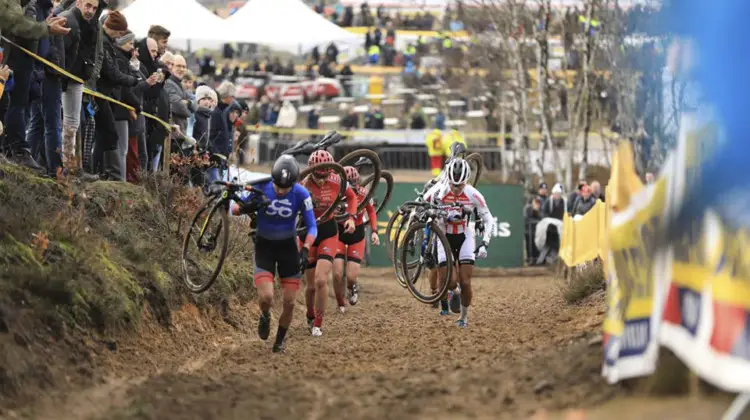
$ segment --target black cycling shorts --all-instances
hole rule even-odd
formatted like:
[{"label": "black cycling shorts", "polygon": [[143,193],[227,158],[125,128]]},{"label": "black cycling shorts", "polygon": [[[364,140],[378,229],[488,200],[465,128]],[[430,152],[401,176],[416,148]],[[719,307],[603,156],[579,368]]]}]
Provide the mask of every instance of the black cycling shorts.
[{"label": "black cycling shorts", "polygon": [[[474,265],[474,260],[467,258],[461,259],[461,250],[466,240],[466,233],[460,233],[458,234],[446,234],[447,239],[451,250],[451,253],[453,257],[453,261],[459,265]],[[442,268],[447,265],[444,261],[439,264]]]},{"label": "black cycling shorts", "polygon": [[[319,245],[321,241],[338,235],[338,225],[334,219],[330,219],[317,225],[317,235],[315,240],[312,246],[314,247]],[[305,229],[301,234],[297,234],[300,241],[304,242],[307,234]]]},{"label": "black cycling shorts", "polygon": [[281,240],[272,240],[258,236],[255,245],[255,267],[256,273],[260,270],[278,274],[280,279],[296,277],[300,277],[300,253],[298,248],[296,239],[294,237]]},{"label": "black cycling shorts", "polygon": [[365,223],[357,225],[352,233],[345,233],[343,225],[339,225],[339,239],[343,244],[348,245],[352,245],[356,244],[365,239]]}]

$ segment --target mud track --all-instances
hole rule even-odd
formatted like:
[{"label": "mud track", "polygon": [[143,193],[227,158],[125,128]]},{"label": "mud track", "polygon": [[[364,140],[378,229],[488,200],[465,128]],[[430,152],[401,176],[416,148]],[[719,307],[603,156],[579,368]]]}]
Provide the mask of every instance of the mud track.
[{"label": "mud track", "polygon": [[[34,418],[64,419],[319,419],[345,416],[350,419],[481,417],[486,418],[523,418],[540,408],[552,410],[575,406],[590,406],[610,397],[614,391],[599,380],[600,347],[595,340],[603,312],[601,301],[575,306],[566,306],[554,281],[548,277],[479,278],[475,280],[475,300],[470,317],[470,328],[462,331],[453,324],[457,316],[440,317],[435,309],[418,303],[390,277],[363,278],[360,302],[343,315],[334,312],[334,302],[330,300],[322,338],[309,337],[304,320],[304,300],[300,292],[297,311],[288,336],[286,354],[272,354],[269,346],[255,336],[255,308],[248,309],[241,330],[224,337],[204,337],[209,346],[197,347],[195,356],[176,364],[169,353],[150,355],[160,368],[136,375],[124,368],[120,377],[35,410]],[[274,311],[274,332],[278,315]],[[117,353],[136,351],[123,349]]]}]

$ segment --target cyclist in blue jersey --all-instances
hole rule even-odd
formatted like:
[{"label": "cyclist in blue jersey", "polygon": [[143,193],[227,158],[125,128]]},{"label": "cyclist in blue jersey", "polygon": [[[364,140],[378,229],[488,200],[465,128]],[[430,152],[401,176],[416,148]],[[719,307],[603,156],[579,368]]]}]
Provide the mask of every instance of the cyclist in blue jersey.
[{"label": "cyclist in blue jersey", "polygon": [[[273,304],[274,288],[274,277],[277,272],[283,287],[283,308],[274,345],[273,352],[279,352],[283,350],[284,339],[288,328],[291,323],[297,292],[300,286],[301,274],[307,264],[308,253],[317,235],[317,229],[312,200],[307,190],[296,182],[299,174],[298,164],[292,156],[284,155],[275,162],[272,169],[272,180],[253,186],[264,194],[270,203],[264,208],[259,208],[252,192],[244,199],[244,203],[233,207],[233,214],[244,214],[257,212],[257,223],[255,253],[255,284],[257,289],[261,313],[258,326],[258,335],[263,341],[269,337],[271,320],[270,310]],[[296,221],[300,213],[307,229],[307,235],[301,249],[297,248]]]}]

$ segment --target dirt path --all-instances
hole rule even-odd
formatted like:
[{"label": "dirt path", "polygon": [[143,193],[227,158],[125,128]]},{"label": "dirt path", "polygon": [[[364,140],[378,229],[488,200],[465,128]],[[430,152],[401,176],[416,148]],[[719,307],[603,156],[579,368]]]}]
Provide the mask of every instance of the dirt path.
[{"label": "dirt path", "polygon": [[[455,415],[500,418],[521,418],[540,407],[560,408],[585,401],[594,402],[604,397],[595,374],[582,366],[593,364],[598,370],[598,348],[588,345],[584,336],[597,328],[601,310],[598,306],[565,307],[554,284],[548,277],[476,279],[475,302],[468,331],[454,327],[455,316],[440,317],[434,309],[417,303],[391,279],[364,278],[360,303],[343,315],[333,313],[333,301],[325,321],[324,338],[313,338],[306,333],[302,296],[284,355],[271,354],[269,346],[254,336],[254,320],[248,322],[245,334],[226,338],[215,353],[194,358],[175,368],[159,370],[127,381],[117,380],[73,397],[54,408],[55,418],[127,419],[268,419],[324,418],[343,415],[352,418],[450,417]],[[583,338],[576,344],[566,344],[575,337]],[[81,409],[82,404],[97,409]]]}]

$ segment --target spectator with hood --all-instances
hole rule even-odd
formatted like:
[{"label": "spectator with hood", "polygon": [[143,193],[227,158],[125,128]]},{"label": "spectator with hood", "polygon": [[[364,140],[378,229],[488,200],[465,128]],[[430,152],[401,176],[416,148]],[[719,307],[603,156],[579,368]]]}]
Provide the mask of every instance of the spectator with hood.
[{"label": "spectator with hood", "polygon": [[196,102],[197,108],[195,114],[195,121],[191,135],[197,142],[199,151],[204,151],[209,150],[209,124],[212,112],[215,108],[218,102],[218,98],[216,92],[208,86],[204,85],[196,88]]},{"label": "spectator with hood", "polygon": [[[171,73],[166,65],[165,65],[158,60],[159,54],[159,45],[157,40],[149,37],[138,43],[139,59],[148,74],[159,73],[157,81],[152,88],[144,93],[143,103],[142,107],[144,111],[156,116],[164,121],[168,121],[170,112],[169,105],[168,96],[164,90],[164,86]],[[155,157],[157,160],[167,134],[167,130],[159,123],[149,118],[146,122],[146,140],[148,151],[148,158],[145,160],[152,163],[146,167],[151,171],[155,171],[154,163]],[[158,169],[158,161],[156,166]]]},{"label": "spectator with hood", "polygon": [[[128,182],[136,182],[139,169],[146,170],[148,165],[148,154],[146,142],[146,119],[142,114],[138,114],[136,120],[130,123],[129,132],[130,137],[128,147],[128,152],[126,160],[126,177]],[[133,93],[137,101],[143,106],[144,98],[145,94],[158,82],[158,73],[149,74],[145,66],[140,60],[140,54],[138,49],[134,47],[128,63],[131,71],[139,81],[137,85],[133,88]]]}]

